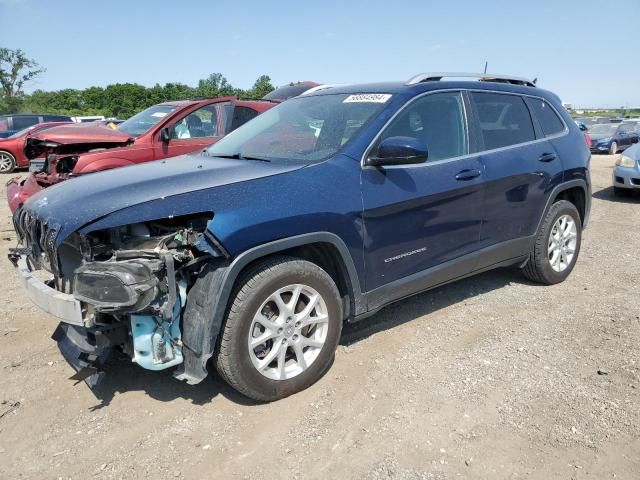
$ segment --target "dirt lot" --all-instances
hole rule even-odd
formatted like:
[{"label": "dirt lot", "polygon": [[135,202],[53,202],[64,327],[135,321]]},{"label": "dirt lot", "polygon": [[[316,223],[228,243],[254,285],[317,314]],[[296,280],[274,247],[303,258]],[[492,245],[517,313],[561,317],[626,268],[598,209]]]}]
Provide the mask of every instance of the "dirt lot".
[{"label": "dirt lot", "polygon": [[516,270],[493,271],[416,297],[383,310],[367,323],[348,328],[331,371],[311,389],[274,404],[252,404],[212,377],[194,388],[178,383],[167,373],[149,373],[121,359],[113,362],[111,374],[96,396],[83,384],[75,385],[67,378],[73,373],[49,338],[56,324],[29,303],[5,254],[15,242],[2,189],[0,277],[4,279],[0,300],[3,306],[0,321],[0,478],[228,478],[267,479],[282,478],[451,479],[455,478],[632,479],[640,478],[640,308],[638,302],[640,234],[640,195],[624,201],[614,199],[610,185],[613,157],[596,155],[592,163],[594,198],[590,228],[585,233],[579,262],[567,282],[550,288],[527,283]]}]

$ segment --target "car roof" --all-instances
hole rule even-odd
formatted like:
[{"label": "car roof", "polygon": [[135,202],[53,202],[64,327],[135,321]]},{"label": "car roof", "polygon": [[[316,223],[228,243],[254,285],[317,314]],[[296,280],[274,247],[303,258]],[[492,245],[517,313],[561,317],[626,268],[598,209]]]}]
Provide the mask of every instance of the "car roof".
[{"label": "car roof", "polygon": [[404,82],[387,82],[343,85],[338,85],[318,90],[307,95],[310,96],[320,95],[343,94],[374,93],[402,94],[413,95],[429,91],[439,90],[456,89],[482,90],[524,94],[547,97],[552,97],[559,102],[559,97],[552,92],[536,87],[491,81],[487,81],[443,80],[436,80],[434,81],[427,81],[411,84]]}]

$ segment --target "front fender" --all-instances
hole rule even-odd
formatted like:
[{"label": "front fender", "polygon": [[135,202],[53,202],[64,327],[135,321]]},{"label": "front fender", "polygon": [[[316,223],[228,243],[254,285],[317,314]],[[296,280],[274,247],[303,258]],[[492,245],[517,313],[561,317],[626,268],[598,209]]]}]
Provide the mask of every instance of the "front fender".
[{"label": "front fender", "polygon": [[337,249],[344,265],[353,297],[355,315],[366,312],[366,302],[361,290],[354,262],[344,242],[335,234],[328,232],[314,232],[274,241],[254,247],[237,256],[231,263],[222,259],[215,259],[202,270],[198,280],[188,294],[187,306],[183,318],[183,340],[186,347],[184,351],[184,363],[174,376],[191,384],[198,383],[207,376],[206,362],[213,356],[218,336],[221,329],[233,289],[240,274],[245,267],[255,260],[296,247],[317,243],[328,243]]}]

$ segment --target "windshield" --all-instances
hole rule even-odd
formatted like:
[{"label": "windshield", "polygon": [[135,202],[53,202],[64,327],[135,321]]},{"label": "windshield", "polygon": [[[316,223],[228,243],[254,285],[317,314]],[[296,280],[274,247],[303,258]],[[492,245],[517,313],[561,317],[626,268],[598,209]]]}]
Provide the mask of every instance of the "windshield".
[{"label": "windshield", "polygon": [[139,136],[145,133],[165,117],[176,110],[177,106],[163,105],[155,105],[135,115],[118,125],[117,129],[133,136]]},{"label": "windshield", "polygon": [[603,135],[613,135],[618,128],[618,124],[595,124],[590,127],[589,132],[590,134]]},{"label": "windshield", "polygon": [[333,155],[359,131],[367,121],[382,109],[391,96],[382,94],[360,95],[336,94],[294,98],[260,115],[208,148],[207,152],[212,156],[233,156],[271,160],[281,160],[296,161],[308,163],[320,161]]}]

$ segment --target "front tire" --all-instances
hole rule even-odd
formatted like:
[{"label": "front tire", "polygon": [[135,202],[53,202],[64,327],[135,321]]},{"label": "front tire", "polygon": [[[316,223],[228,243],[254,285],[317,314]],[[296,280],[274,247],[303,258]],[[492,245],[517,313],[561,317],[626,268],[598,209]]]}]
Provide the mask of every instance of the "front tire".
[{"label": "front tire", "polygon": [[334,281],[323,269],[308,261],[283,256],[260,261],[243,276],[238,285],[224,325],[216,355],[216,367],[219,373],[228,384],[249,398],[266,402],[280,399],[305,389],[317,381],[326,371],[332,363],[342,329],[342,307],[340,295]]},{"label": "front tire", "polygon": [[610,155],[614,155],[616,154],[618,150],[618,146],[616,142],[614,141],[610,144],[609,153]]},{"label": "front tire", "polygon": [[15,170],[16,166],[16,161],[14,156],[8,152],[4,151],[0,151],[0,173],[11,173]]},{"label": "front tire", "polygon": [[522,269],[525,276],[532,281],[547,285],[559,283],[565,280],[573,270],[579,254],[581,243],[582,224],[580,216],[576,208],[571,202],[561,200],[554,203],[545,217],[540,228],[526,265]]}]

